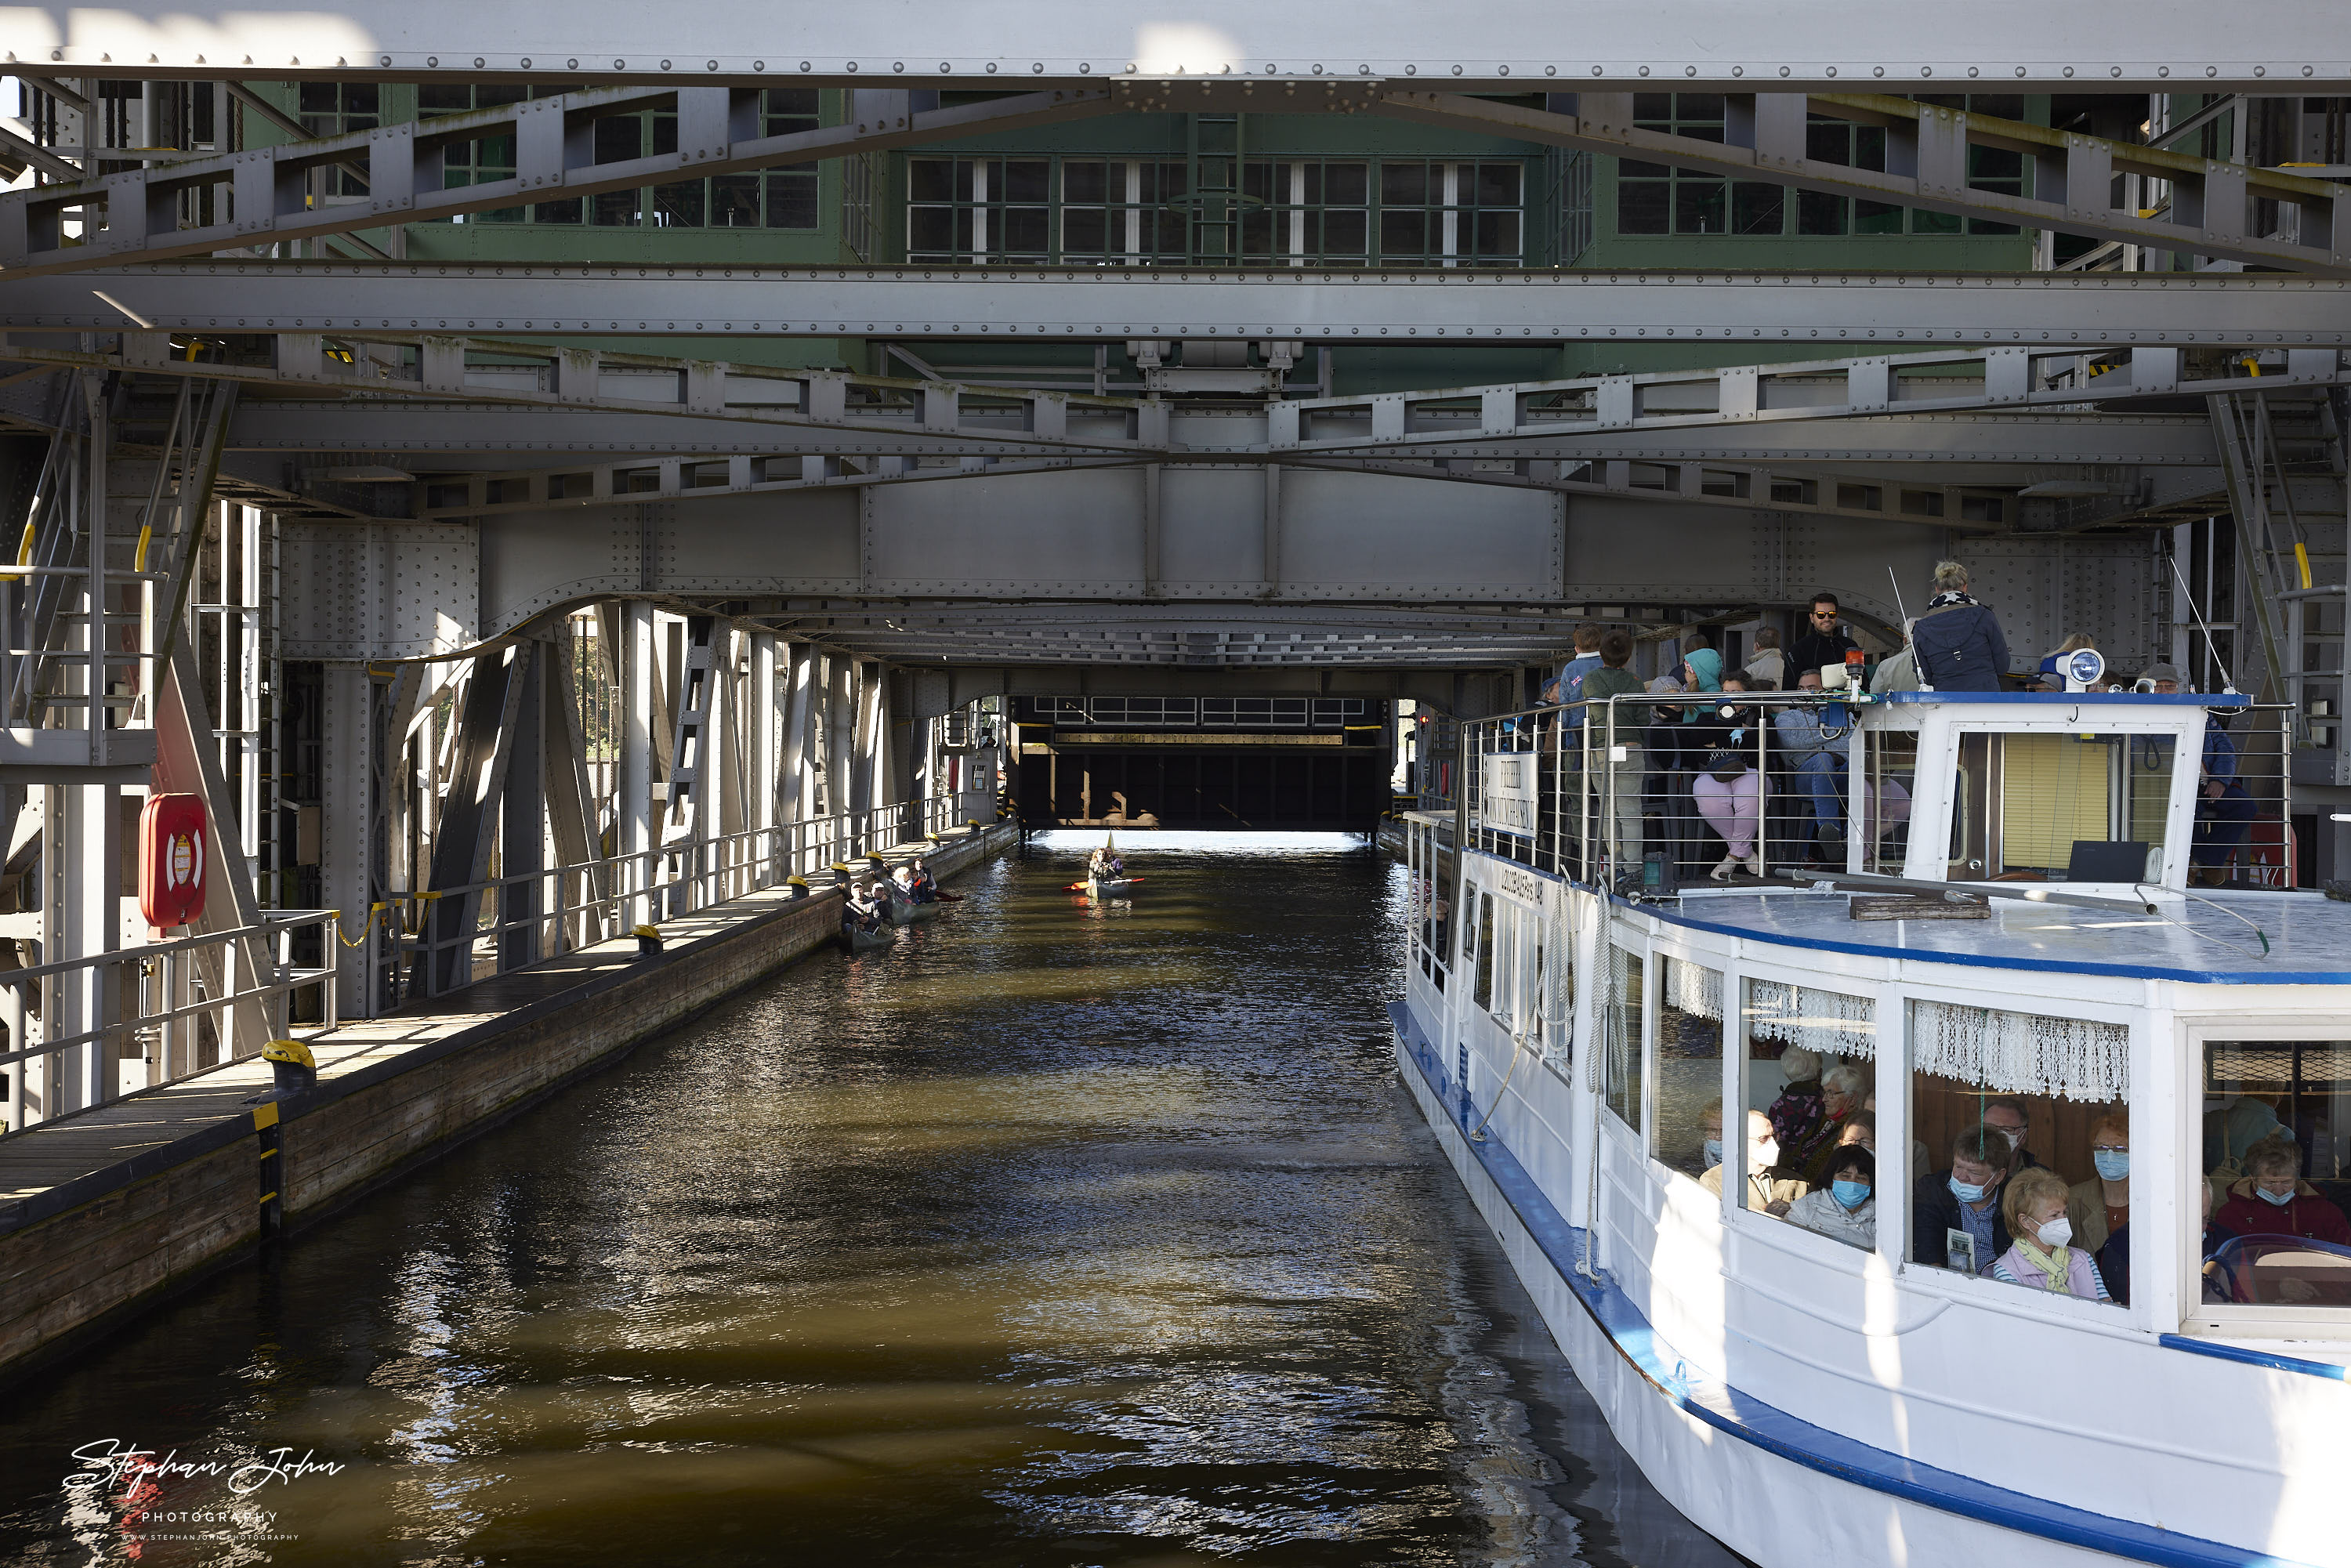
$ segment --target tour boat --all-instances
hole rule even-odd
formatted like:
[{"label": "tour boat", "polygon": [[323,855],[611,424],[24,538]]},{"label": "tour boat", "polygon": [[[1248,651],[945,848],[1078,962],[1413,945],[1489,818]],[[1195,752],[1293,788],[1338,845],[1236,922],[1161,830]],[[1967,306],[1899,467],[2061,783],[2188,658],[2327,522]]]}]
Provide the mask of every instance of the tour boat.
[{"label": "tour boat", "polygon": [[[1407,994],[1392,1008],[1400,1073],[1574,1368],[1646,1477],[1694,1522],[1763,1568],[1844,1562],[1955,1568],[2114,1560],[2196,1565],[2351,1563],[2342,1490],[2351,1473],[2351,1249],[2311,1238],[2344,1203],[2351,1119],[2351,908],[2314,892],[2212,890],[2189,885],[2199,833],[2228,852],[2204,773],[2207,726],[2225,720],[2231,753],[2281,767],[2280,716],[2237,696],[1915,693],[1841,702],[1788,693],[1845,738],[1844,866],[1667,892],[1607,830],[1625,753],[1606,747],[1605,704],[1463,723],[1456,810],[1407,814]],[[1778,1112],[1801,1136],[1836,1131],[1816,1068],[1845,1110],[1874,1098],[1876,1186],[1865,1209],[1787,1204],[1757,1163],[1790,1155],[1773,1135],[1750,1154],[1744,1111]],[[2059,1247],[2049,1198],[2022,1204],[2049,1269],[2015,1284],[1965,1267],[1985,1215],[2048,1187],[2027,1156],[2060,1179],[2081,1247]],[[1956,1148],[2005,1151],[2013,1123],[2023,1148],[1983,1209],[1951,1196]],[[2207,1181],[2228,1214],[2270,1216],[2207,1259]],[[2290,1212],[2243,1169],[2284,1165],[2294,1149]],[[2100,1301],[2078,1260],[2108,1258],[2128,1302]]]}]

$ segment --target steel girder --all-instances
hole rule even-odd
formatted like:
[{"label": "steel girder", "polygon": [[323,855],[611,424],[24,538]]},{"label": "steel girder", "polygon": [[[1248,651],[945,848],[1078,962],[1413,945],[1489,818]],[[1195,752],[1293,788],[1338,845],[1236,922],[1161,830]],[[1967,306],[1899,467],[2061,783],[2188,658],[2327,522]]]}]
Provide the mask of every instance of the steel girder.
[{"label": "steel girder", "polygon": [[1723,0],[1567,9],[1524,1],[1447,9],[1364,8],[1333,0],[1201,0],[1170,15],[1059,0],[1020,0],[981,9],[934,0],[866,8],[719,1],[682,13],[603,0],[548,9],[421,0],[298,10],[277,5],[196,14],[148,0],[100,8],[0,7],[10,65],[66,76],[214,77],[226,68],[273,77],[621,81],[680,80],[964,86],[995,82],[1081,83],[1119,77],[1249,77],[1309,87],[1334,78],[1458,83],[1510,91],[1596,80],[1723,90],[1770,79],[1803,87],[1931,83],[1934,90],[2053,90],[2246,88],[2339,93],[2351,79],[2351,52],[2335,0],[2268,0],[2252,6],[1967,0],[1932,6],[1889,6],[1874,0],[1822,0],[1792,13]]},{"label": "steel girder", "polygon": [[[760,136],[759,90],[738,88],[606,88],[281,145],[175,161],[0,195],[0,276],[16,278],[357,231],[562,198],[1031,127],[1107,111],[1114,106],[1108,86],[1050,89],[946,109],[914,110],[904,92],[861,92],[849,123],[779,136]],[[679,145],[669,154],[601,164],[594,161],[592,121],[674,102]],[[444,188],[445,156],[487,138],[513,146],[517,172],[506,180]],[[355,170],[369,187],[364,200],[332,205],[310,201],[308,175],[328,165]],[[198,207],[185,198],[217,191],[212,210],[234,215],[201,227],[182,226],[181,215]],[[68,244],[64,225],[78,213],[82,227]]]},{"label": "steel girder", "polygon": [[[1638,128],[1630,91],[1548,94],[1549,108],[1449,91],[1390,90],[1367,81],[1322,81],[1320,91],[1209,80],[1110,81],[943,109],[920,109],[907,89],[856,89],[844,124],[783,136],[759,137],[756,87],[604,88],[350,133],[83,177],[68,164],[61,183],[0,195],[0,267],[14,277],[95,268],[455,216],[544,200],[967,137],[1117,112],[1374,112],[1391,118],[2007,223],[2294,270],[2339,274],[2351,267],[2351,190],[2336,183],[1943,108],[1881,93],[1747,92],[1729,95],[1726,140],[1709,141]],[[587,128],[596,120],[659,104],[676,107],[680,145],[663,156],[596,164]],[[1883,129],[1887,154],[1877,171],[1809,158],[1808,125],[1823,117]],[[515,147],[516,175],[495,182],[447,187],[444,166],[449,152],[490,137]],[[1977,189],[1970,181],[1977,148],[2019,154],[2033,164],[2032,195]],[[365,200],[329,205],[306,199],[309,172],[329,166],[350,171],[369,188]],[[2170,193],[2151,212],[2115,207],[2116,173],[2145,175]],[[200,209],[235,214],[203,228],[181,227],[181,214]],[[57,179],[60,161],[28,146],[23,153]]]},{"label": "steel girder", "polygon": [[[1563,95],[1573,106],[1563,112],[1452,92],[1422,91],[1383,94],[1374,111],[1389,118],[1674,165],[1742,180],[1763,181],[1966,216],[2295,270],[2339,274],[2351,267],[2351,186],[1929,105],[1882,94],[1749,92],[1729,96],[1725,140],[1717,141],[1639,129],[1630,91]],[[1886,147],[1883,172],[1825,162],[1807,157],[1809,125],[1822,116],[1885,129]],[[1977,189],[1970,183],[1976,148],[2021,153],[2033,168],[2031,196]],[[2140,174],[2166,183],[2170,193],[2154,212],[2116,207],[2118,174]],[[2278,204],[2274,225],[2254,215],[2262,201]]]},{"label": "steel girder", "polygon": [[2115,345],[2323,348],[2351,345],[2351,280],[2269,274],[1545,273],[1454,271],[1217,272],[1145,268],[1019,270],[909,267],[815,269],[468,263],[373,267],[357,264],[192,261],[0,284],[0,328],[31,331],[118,331],[143,327],[180,333],[441,333],[690,337],[800,336],[1099,341],[1107,339],[1303,340],[1321,346],[1541,342],[1747,342],[1828,353],[1996,343],[2053,350]]}]

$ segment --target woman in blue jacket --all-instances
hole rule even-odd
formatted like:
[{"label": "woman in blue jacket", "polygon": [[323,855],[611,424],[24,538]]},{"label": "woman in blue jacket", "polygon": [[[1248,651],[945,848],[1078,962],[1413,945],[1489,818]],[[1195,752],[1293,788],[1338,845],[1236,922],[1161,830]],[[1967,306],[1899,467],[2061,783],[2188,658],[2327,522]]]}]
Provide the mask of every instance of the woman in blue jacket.
[{"label": "woman in blue jacket", "polygon": [[1967,569],[1954,560],[1939,563],[1934,572],[1935,593],[1927,610],[1917,617],[1911,636],[1919,679],[1936,691],[1998,691],[2009,664],[2008,650],[1995,614],[1967,592],[1970,580]]}]

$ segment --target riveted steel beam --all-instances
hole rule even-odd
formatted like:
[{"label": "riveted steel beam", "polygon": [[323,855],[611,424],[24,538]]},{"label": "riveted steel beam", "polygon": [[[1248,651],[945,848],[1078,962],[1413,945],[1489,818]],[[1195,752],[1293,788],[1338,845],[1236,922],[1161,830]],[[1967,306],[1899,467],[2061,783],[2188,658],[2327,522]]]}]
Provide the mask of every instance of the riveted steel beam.
[{"label": "riveted steel beam", "polygon": [[1567,9],[1526,0],[1460,7],[1365,9],[1336,0],[1196,0],[1175,13],[1093,5],[1079,0],[1008,0],[985,8],[926,0],[872,8],[716,0],[684,14],[602,0],[549,8],[486,5],[458,0],[374,0],[308,9],[270,6],[195,12],[153,0],[99,7],[0,6],[0,29],[18,63],[68,76],[216,76],[233,62],[275,77],[626,81],[689,78],[863,85],[881,78],[935,86],[1152,77],[1248,76],[1307,83],[1328,78],[1458,82],[1524,90],[1544,82],[1603,81],[1720,90],[1767,79],[1805,85],[1935,83],[1933,90],[2042,91],[2282,87],[2339,93],[2351,79],[2351,55],[2334,0],[2272,0],[2240,7],[2091,0],[2054,6],[2030,0],[1951,0],[1935,6],[1891,6],[1871,0],[1818,0],[1792,12],[1718,0]]},{"label": "riveted steel beam", "polygon": [[789,268],[466,263],[372,267],[361,264],[191,261],[25,280],[0,288],[0,328],[38,331],[136,331],[141,321],[172,333],[424,332],[496,335],[864,337],[1085,342],[1130,339],[1301,340],[1316,346],[1559,342],[1768,343],[1785,352],[1902,352],[1938,345],[2351,347],[2351,279],[2265,274],[1551,273],[1346,270],[1214,272],[1154,268],[1008,269],[928,267]]},{"label": "riveted steel beam", "polygon": [[[1030,127],[1106,112],[1113,107],[1106,87],[1051,89],[952,108],[915,110],[904,90],[864,94],[848,123],[784,135],[762,136],[758,88],[681,86],[594,89],[275,146],[184,160],[0,194],[0,281],[418,222],[539,202]],[[613,162],[594,162],[594,120],[671,104],[678,114],[678,145],[672,153]],[[512,146],[517,172],[508,179],[445,186],[447,154],[489,138]],[[313,204],[309,172],[329,166],[361,168],[369,193],[350,204]],[[211,209],[229,215],[211,225],[183,227],[181,215],[200,206],[184,199],[204,191],[220,193]]]},{"label": "riveted steel beam", "polygon": [[[1712,141],[1640,128],[1635,122],[1633,92],[1560,94],[1575,107],[1565,112],[1450,91],[1386,93],[1375,111],[1388,118],[1667,164],[1740,180],[1765,182],[1980,219],[2335,277],[2351,270],[2351,186],[2275,170],[2211,160],[1878,94],[1750,92],[1728,96],[1724,139]],[[1811,123],[1821,117],[1861,124],[1885,131],[1885,167],[1876,171],[1808,157]],[[1977,188],[1973,153],[1982,149],[2019,154],[2033,169],[2031,194]],[[2168,193],[2151,210],[2116,206],[2123,173],[2158,180]]]}]

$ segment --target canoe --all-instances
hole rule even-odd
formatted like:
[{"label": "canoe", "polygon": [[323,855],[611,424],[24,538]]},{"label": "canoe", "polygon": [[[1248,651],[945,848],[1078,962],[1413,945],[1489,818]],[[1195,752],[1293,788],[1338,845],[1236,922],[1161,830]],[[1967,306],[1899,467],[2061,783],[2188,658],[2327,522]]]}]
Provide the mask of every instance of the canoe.
[{"label": "canoe", "polygon": [[890,898],[886,919],[893,925],[905,925],[934,918],[940,913],[941,905],[935,903],[917,904],[899,896],[893,890]]},{"label": "canoe", "polygon": [[841,933],[843,944],[848,951],[854,953],[887,947],[894,943],[896,936],[895,931],[885,925],[876,931],[869,932],[852,927],[844,927]]},{"label": "canoe", "polygon": [[1131,897],[1134,885],[1140,878],[1120,877],[1100,882],[1090,881],[1085,884],[1089,896],[1097,900]]}]

